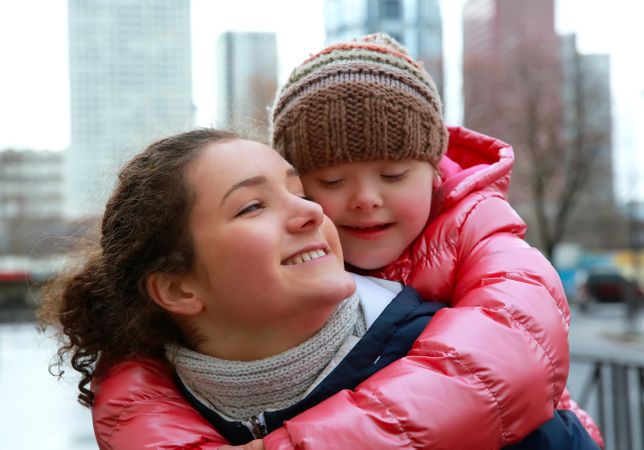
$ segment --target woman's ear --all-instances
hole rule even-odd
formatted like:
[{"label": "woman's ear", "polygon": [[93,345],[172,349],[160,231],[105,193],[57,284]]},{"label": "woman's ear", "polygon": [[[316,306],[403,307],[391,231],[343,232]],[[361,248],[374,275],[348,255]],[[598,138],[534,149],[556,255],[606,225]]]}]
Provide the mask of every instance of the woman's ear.
[{"label": "woman's ear", "polygon": [[187,316],[193,316],[198,314],[203,310],[204,306],[192,285],[186,279],[187,275],[159,272],[155,272],[147,276],[146,283],[146,290],[154,302],[167,311],[178,315]]}]

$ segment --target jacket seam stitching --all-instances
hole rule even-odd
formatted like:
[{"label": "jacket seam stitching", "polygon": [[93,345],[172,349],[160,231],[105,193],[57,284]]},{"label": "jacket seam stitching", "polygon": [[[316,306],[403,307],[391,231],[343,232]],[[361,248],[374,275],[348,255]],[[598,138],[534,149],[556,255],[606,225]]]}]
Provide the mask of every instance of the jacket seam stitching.
[{"label": "jacket seam stitching", "polygon": [[441,252],[447,248],[451,247],[455,247],[458,241],[455,233],[451,234],[439,244],[432,246],[428,252],[423,255],[425,257],[429,256],[430,258]]},{"label": "jacket seam stitching", "polygon": [[401,432],[402,432],[413,448],[418,448],[407,432],[405,428],[398,418],[387,406],[374,391],[365,391],[366,394],[369,394],[370,397],[379,404],[380,404],[383,409],[389,416],[395,420],[398,425]]},{"label": "jacket seam stitching", "polygon": [[[539,345],[550,362],[551,370],[551,384],[552,388],[551,397],[554,408],[557,408],[554,404],[555,394],[556,374],[556,370],[554,362],[550,354],[543,345],[543,342],[536,338],[528,326],[510,310],[506,307],[500,307],[504,310],[509,313],[516,323],[520,324],[535,342]],[[504,200],[504,198],[497,195],[485,195],[481,193],[474,194],[479,198],[472,206],[463,219],[463,220],[458,227],[459,238],[462,232],[462,228],[468,220],[471,214],[484,202],[489,199],[496,198],[500,198]],[[555,304],[559,310],[559,308],[555,300]],[[479,242],[483,239],[482,237]]]},{"label": "jacket seam stitching", "polygon": [[136,403],[146,402],[151,401],[155,401],[162,398],[167,398],[169,397],[174,398],[178,398],[178,395],[173,395],[162,394],[144,399],[134,400],[130,401],[127,406],[123,408],[116,418],[116,426],[113,428],[106,441],[107,445],[111,445],[111,441],[114,435],[120,428],[122,422],[121,419],[124,414]]},{"label": "jacket seam stitching", "polygon": [[466,213],[461,221],[456,223],[456,231],[450,234],[441,242],[431,246],[427,252],[423,252],[418,259],[429,259],[448,248],[456,248],[460,239],[463,227],[468,220],[470,216],[479,205],[486,200],[492,198],[499,198],[498,195],[485,195],[481,193],[472,193],[471,196],[475,199],[474,202]]},{"label": "jacket seam stitching", "polygon": [[446,249],[456,247],[458,240],[454,232],[444,239],[439,243],[430,246],[430,248],[426,251],[419,253],[418,257],[418,261],[423,261],[427,262],[438,254],[442,252]]},{"label": "jacket seam stitching", "polygon": [[525,322],[515,315],[515,313],[506,307],[502,307],[503,310],[507,311],[516,322],[521,325],[524,329],[530,336],[539,346],[543,351],[547,358],[550,363],[551,373],[551,386],[552,384],[551,401],[556,410],[555,399],[555,393],[554,391],[556,383],[556,369],[555,364],[550,354],[545,347],[542,341],[538,339],[526,324]]},{"label": "jacket seam stitching", "polygon": [[[506,307],[501,307],[510,314],[513,319],[522,326],[534,341],[539,345],[550,362],[551,370],[551,383],[552,387],[551,398],[555,409],[556,407],[554,399],[555,399],[556,369],[554,362],[550,354],[544,346],[543,342],[538,339],[532,332],[528,326],[510,310]],[[462,229],[472,213],[486,200],[494,198],[499,198],[504,199],[501,195],[501,198],[498,194],[488,195],[481,193],[474,194],[479,198],[472,206],[465,216],[463,220],[458,227],[458,235],[461,236]],[[560,309],[555,300],[555,305],[559,311]]]},{"label": "jacket seam stitching", "polygon": [[451,355],[454,356],[454,361],[460,364],[474,376],[483,386],[489,393],[495,401],[498,412],[500,418],[501,426],[501,433],[503,440],[504,445],[508,442],[508,438],[505,424],[506,420],[504,413],[500,400],[491,388],[484,379],[479,376],[461,356],[461,355],[455,352],[451,352]]},{"label": "jacket seam stitching", "polygon": [[[462,221],[457,224],[458,236],[460,237],[462,233],[462,229],[468,221],[470,217],[474,212],[481,204],[487,200],[494,199],[500,199],[506,201],[503,197],[495,193],[491,195],[485,195],[479,192],[471,196],[475,198],[478,197],[469,209],[464,216]],[[489,236],[489,234],[476,241],[479,242],[485,237]]]}]

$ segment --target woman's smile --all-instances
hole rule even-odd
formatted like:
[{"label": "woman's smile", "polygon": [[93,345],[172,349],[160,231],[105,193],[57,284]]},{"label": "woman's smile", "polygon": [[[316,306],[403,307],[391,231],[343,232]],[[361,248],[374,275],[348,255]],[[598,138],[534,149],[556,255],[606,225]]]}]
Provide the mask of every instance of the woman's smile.
[{"label": "woman's smile", "polygon": [[311,250],[307,250],[300,252],[294,256],[288,258],[281,264],[286,265],[296,265],[311,261],[316,260],[327,255],[327,252],[322,248],[318,248]]}]

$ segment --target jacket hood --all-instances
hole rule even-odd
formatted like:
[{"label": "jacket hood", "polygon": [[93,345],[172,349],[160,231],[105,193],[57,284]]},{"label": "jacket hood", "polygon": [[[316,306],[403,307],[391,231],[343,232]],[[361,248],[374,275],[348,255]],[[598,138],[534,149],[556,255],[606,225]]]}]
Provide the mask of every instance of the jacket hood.
[{"label": "jacket hood", "polygon": [[499,192],[507,199],[514,154],[512,147],[508,144],[502,141],[468,129],[463,127],[448,127],[449,133],[449,143],[448,148],[438,165],[441,177],[434,189],[434,201],[433,210],[437,212],[449,207],[471,193],[482,190]]}]

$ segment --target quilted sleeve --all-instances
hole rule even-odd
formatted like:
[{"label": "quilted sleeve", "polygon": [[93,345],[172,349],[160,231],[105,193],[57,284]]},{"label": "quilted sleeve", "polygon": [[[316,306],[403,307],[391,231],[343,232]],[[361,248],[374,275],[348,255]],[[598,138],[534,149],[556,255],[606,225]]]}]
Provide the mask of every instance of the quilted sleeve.
[{"label": "quilted sleeve", "polygon": [[452,307],[440,312],[429,325],[423,336],[426,345],[440,345],[448,348],[476,373],[485,389],[494,397],[496,406],[490,413],[497,415],[500,425],[499,431],[505,443],[515,442],[551,417],[565,388],[569,367],[568,331],[570,319],[568,304],[557,272],[542,254],[522,240],[525,224],[504,199],[497,195],[477,194],[470,198],[441,225],[453,239],[437,253],[429,252],[418,260],[411,284],[431,299],[430,284],[439,284],[432,280],[432,267],[454,266],[443,282],[451,287],[450,298]]},{"label": "quilted sleeve", "polygon": [[227,443],[213,428],[181,395],[174,384],[171,374],[159,363],[149,360],[138,360],[118,364],[95,388],[96,399],[92,409],[94,429],[97,441],[101,450],[175,449],[213,450]]}]

